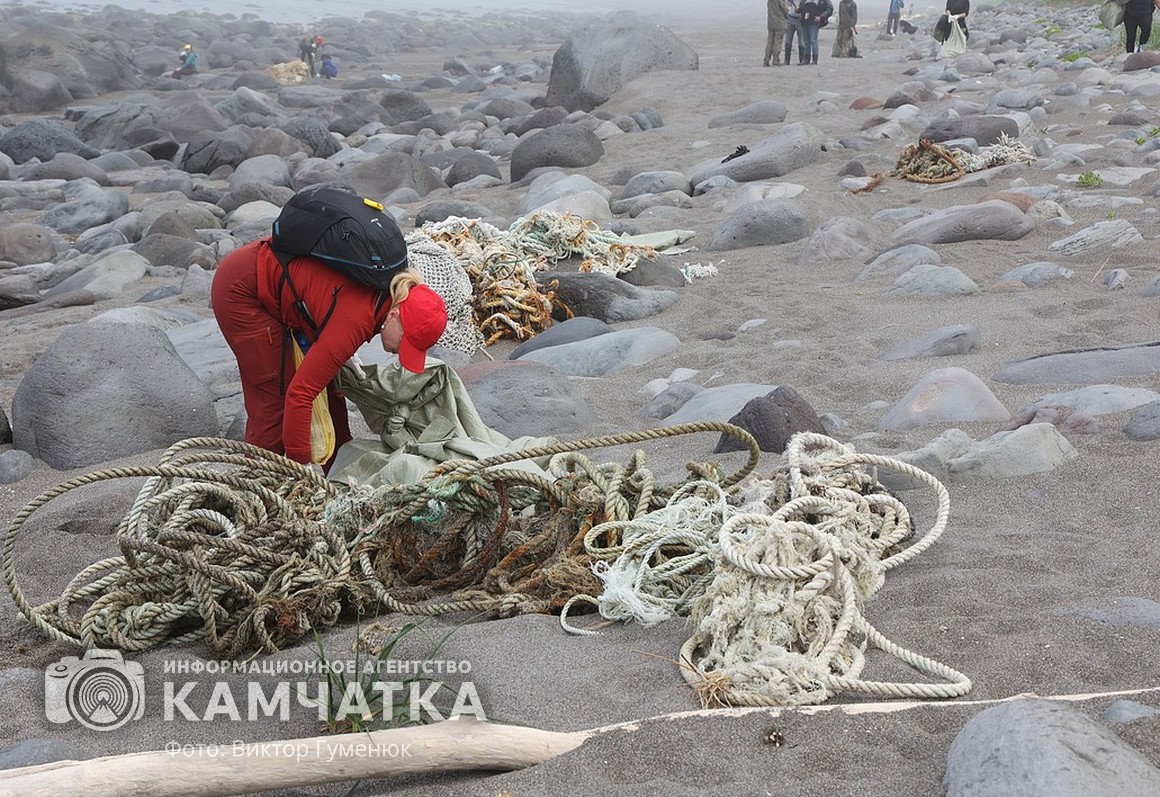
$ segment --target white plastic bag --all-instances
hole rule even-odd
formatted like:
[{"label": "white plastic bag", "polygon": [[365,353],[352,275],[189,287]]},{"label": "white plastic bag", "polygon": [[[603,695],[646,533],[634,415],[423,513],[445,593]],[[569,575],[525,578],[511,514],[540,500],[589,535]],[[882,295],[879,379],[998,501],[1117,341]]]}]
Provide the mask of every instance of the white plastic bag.
[{"label": "white plastic bag", "polygon": [[951,20],[949,33],[939,49],[937,56],[938,59],[949,58],[954,58],[965,53],[966,49],[967,41],[961,25],[955,20]]}]

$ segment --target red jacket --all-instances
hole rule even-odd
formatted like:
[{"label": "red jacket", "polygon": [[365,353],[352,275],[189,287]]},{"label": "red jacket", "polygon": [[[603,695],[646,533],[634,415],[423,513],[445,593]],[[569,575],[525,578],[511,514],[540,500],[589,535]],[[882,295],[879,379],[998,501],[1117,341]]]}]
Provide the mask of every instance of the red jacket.
[{"label": "red jacket", "polygon": [[329,315],[317,340],[294,306],[295,298],[288,284],[282,284],[282,266],[268,245],[270,239],[262,239],[256,246],[258,297],[262,305],[289,328],[302,331],[312,342],[301,365],[290,380],[286,390],[283,412],[283,441],[287,457],[300,462],[310,462],[310,420],[312,403],[360,346],[374,338],[380,331],[391,305],[388,297],[376,314],[375,307],[379,294],[374,289],[348,279],[317,260],[307,257],[296,258],[289,263],[290,278],[312,317],[319,325]]}]

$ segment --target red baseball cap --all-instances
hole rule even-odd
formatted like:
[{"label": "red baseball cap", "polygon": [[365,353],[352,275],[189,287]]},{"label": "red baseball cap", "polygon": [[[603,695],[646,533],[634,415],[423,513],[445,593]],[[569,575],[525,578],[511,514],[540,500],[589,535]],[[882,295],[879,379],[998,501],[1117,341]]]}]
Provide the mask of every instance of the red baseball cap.
[{"label": "red baseball cap", "polygon": [[412,287],[406,299],[399,304],[399,318],[403,331],[398,353],[399,361],[404,368],[415,373],[421,373],[425,370],[426,360],[426,351],[436,343],[445,330],[447,322],[447,313],[443,299],[426,284]]}]

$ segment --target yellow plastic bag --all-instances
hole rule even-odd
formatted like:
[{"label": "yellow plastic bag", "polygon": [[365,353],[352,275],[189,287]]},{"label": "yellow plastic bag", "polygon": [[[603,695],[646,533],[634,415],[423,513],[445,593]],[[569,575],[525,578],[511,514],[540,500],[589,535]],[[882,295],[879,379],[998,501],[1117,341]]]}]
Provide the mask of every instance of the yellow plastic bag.
[{"label": "yellow plastic bag", "polygon": [[[325,389],[313,399],[310,428],[311,450],[311,461],[320,464],[327,462],[333,455],[335,448],[336,438],[332,419],[329,410],[327,391]],[[293,356],[295,371],[301,364],[305,355],[295,338],[290,335],[293,351]]]}]

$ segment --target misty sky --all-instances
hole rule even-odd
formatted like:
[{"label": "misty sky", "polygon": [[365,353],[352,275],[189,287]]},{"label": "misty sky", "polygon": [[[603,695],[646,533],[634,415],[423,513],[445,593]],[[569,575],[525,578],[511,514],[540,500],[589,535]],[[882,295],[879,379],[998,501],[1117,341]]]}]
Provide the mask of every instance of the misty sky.
[{"label": "misty sky", "polygon": [[[764,21],[765,0],[746,0],[739,2],[728,0],[591,0],[464,0],[456,3],[443,0],[244,0],[184,0],[178,5],[169,0],[113,0],[113,5],[163,14],[185,9],[224,14],[254,13],[279,22],[306,23],[328,16],[359,18],[369,10],[406,12],[411,11],[453,10],[458,13],[478,14],[487,11],[518,11],[534,14],[550,13],[554,11],[608,13],[624,10],[632,10],[662,21],[666,16],[707,17],[732,21],[750,19],[759,24]],[[44,8],[97,10],[110,3],[73,0],[43,0],[29,5]],[[884,17],[889,0],[857,0],[863,18]],[[907,9],[928,12],[936,11],[944,5],[938,0],[906,0]]]}]

